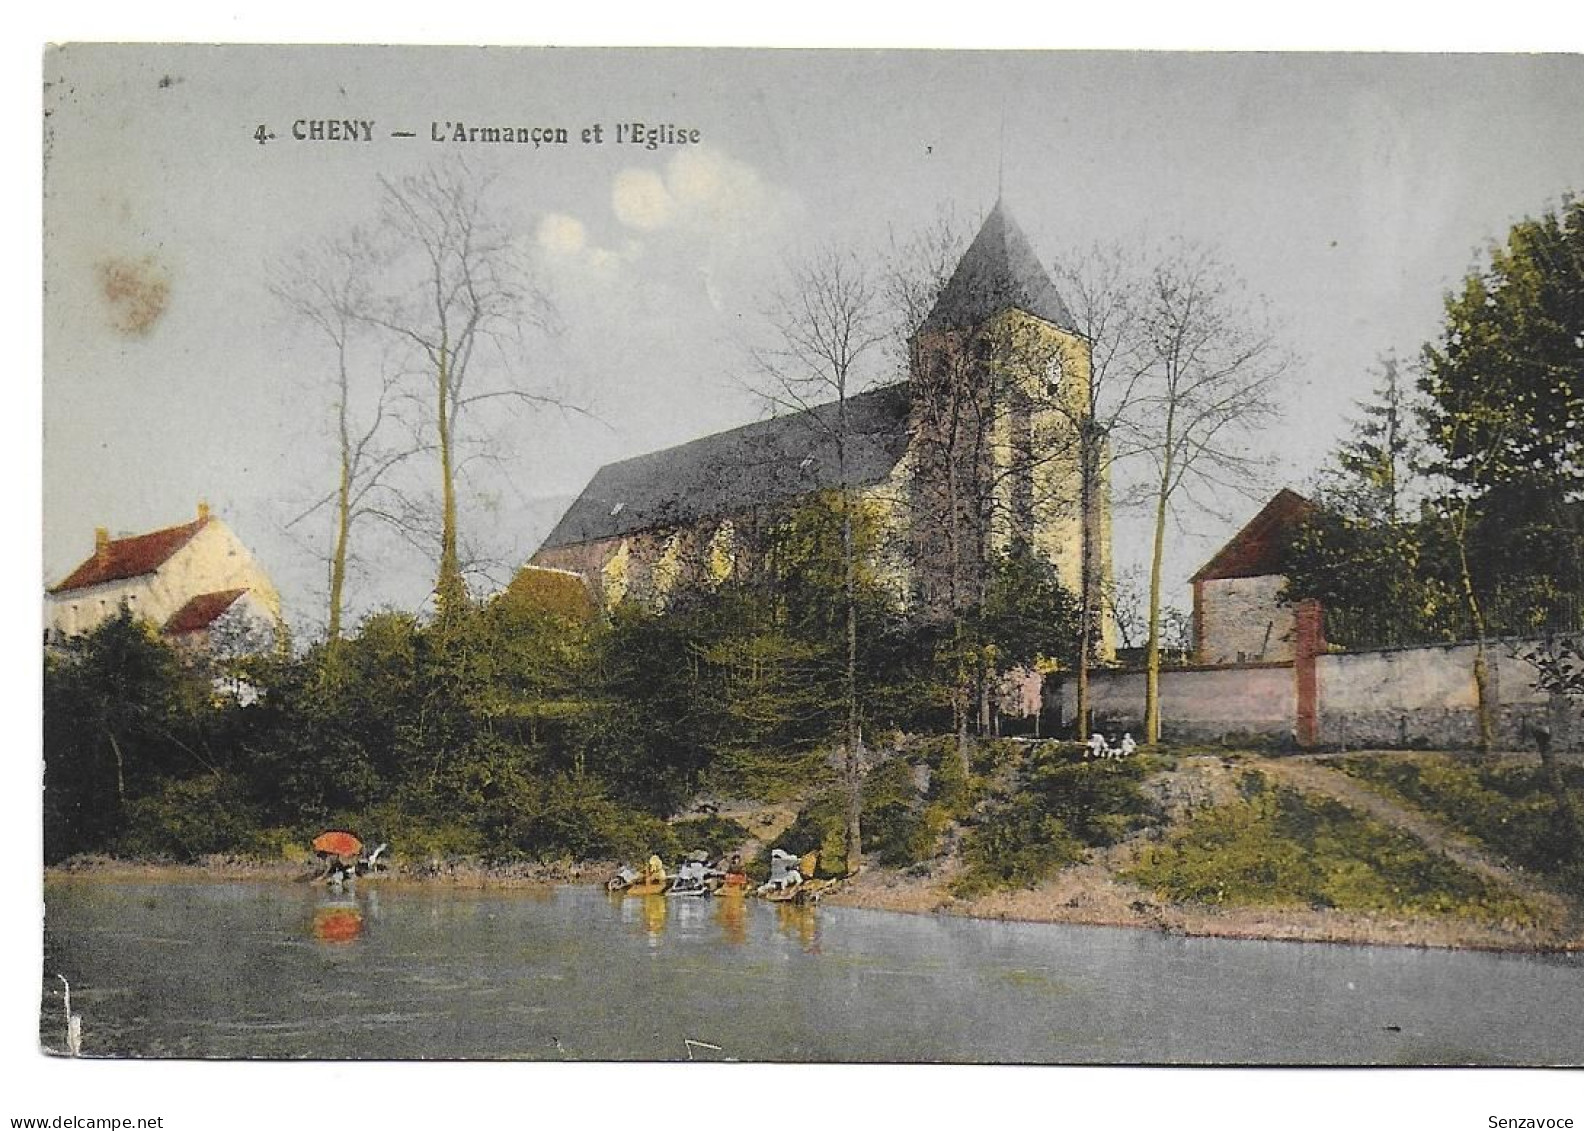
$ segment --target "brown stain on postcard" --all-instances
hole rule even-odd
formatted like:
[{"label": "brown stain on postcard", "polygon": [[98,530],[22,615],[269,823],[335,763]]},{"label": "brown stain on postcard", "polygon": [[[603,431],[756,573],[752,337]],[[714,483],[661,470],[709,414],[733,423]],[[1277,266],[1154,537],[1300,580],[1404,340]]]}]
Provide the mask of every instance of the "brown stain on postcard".
[{"label": "brown stain on postcard", "polygon": [[149,255],[139,259],[113,257],[101,260],[96,266],[100,292],[107,305],[112,326],[121,333],[136,337],[146,337],[165,312],[170,294],[170,280],[164,269]]}]

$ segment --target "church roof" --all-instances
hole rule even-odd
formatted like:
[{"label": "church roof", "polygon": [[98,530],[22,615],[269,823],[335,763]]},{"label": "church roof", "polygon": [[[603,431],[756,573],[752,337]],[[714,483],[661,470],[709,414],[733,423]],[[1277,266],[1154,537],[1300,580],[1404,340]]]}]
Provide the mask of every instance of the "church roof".
[{"label": "church roof", "polygon": [[1296,529],[1316,511],[1316,503],[1284,487],[1214,556],[1191,578],[1191,582],[1276,575],[1282,572],[1282,558]]},{"label": "church roof", "polygon": [[[542,551],[650,530],[676,528],[710,517],[738,514],[819,490],[839,487],[834,432],[837,405],[833,402],[788,415],[751,424],[601,467],[540,547]],[[909,408],[908,386],[895,383],[847,398],[846,476],[849,487],[869,486],[884,480],[905,454]]]},{"label": "church roof", "polygon": [[193,522],[136,536],[107,541],[49,592],[60,593],[139,576],[154,572],[194,537],[210,521],[206,515]]},{"label": "church roof", "polygon": [[1076,322],[1029,242],[1003,203],[998,200],[921,326],[921,330],[964,329],[978,325],[1005,310],[1015,308],[1069,331],[1077,332]]}]

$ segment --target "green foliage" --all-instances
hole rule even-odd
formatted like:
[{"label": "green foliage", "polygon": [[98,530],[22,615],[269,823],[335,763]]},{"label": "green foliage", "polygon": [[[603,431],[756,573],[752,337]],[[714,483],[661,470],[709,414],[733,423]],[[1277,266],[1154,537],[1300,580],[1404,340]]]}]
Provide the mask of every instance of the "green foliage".
[{"label": "green foliage", "polygon": [[502,827],[492,855],[501,858],[600,860],[638,860],[656,852],[664,858],[674,858],[682,848],[672,828],[659,818],[635,812],[611,800],[594,781],[560,774],[526,785],[512,800],[509,819]]},{"label": "green foliage", "polygon": [[[938,805],[953,818],[961,818],[967,815],[979,799],[980,791],[976,783],[962,765],[954,738],[940,737],[921,744],[911,754],[929,768],[930,776],[926,797],[932,803]],[[977,743],[972,749],[976,752],[985,748]]]},{"label": "green foliage", "polygon": [[61,651],[45,654],[43,683],[45,778],[44,821],[45,860],[52,863],[75,853],[104,850],[122,829],[128,804],[161,791],[168,781],[221,769],[208,740],[214,729],[216,712],[207,682],[184,665],[177,653],[125,607],[92,633],[70,639]]},{"label": "green foliage", "polygon": [[1109,845],[1154,819],[1152,808],[1139,786],[1149,769],[1141,759],[1089,761],[1054,745],[1037,749],[1026,758],[1011,792],[990,804],[975,820],[964,842],[965,873],[954,886],[954,893],[967,898],[1000,887],[1030,886],[1081,858],[1088,848]]},{"label": "green foliage", "polygon": [[1341,494],[1333,489],[1319,497],[1321,508],[1298,529],[1284,554],[1286,600],[1319,599],[1325,611],[1327,640],[1346,647],[1362,648],[1464,638],[1469,634],[1468,607],[1441,565],[1453,551],[1435,525],[1423,521],[1387,523],[1356,513]]},{"label": "green foliage", "polygon": [[[1402,390],[1393,365],[1352,440],[1337,455],[1338,466],[1318,498],[1325,510],[1298,539],[1286,567],[1290,598],[1317,597],[1326,604],[1330,639],[1353,648],[1584,627],[1584,512],[1577,504],[1584,473],[1577,436],[1584,423],[1584,201],[1566,197],[1559,209],[1514,225],[1504,244],[1448,298],[1442,332],[1424,351],[1417,400]],[[1421,477],[1416,492],[1407,491],[1404,473],[1411,466]],[[1404,503],[1410,493],[1426,496],[1418,512]],[[1424,430],[1418,445],[1409,426],[1416,415]]]},{"label": "green foliage", "polygon": [[831,790],[816,796],[801,809],[792,825],[774,844],[765,846],[758,862],[760,871],[767,874],[770,851],[775,847],[799,857],[811,851],[818,851],[818,872],[823,875],[843,875],[846,869],[845,834],[846,799],[840,790]]},{"label": "green foliage", "polygon": [[1447,297],[1445,324],[1439,341],[1425,348],[1423,388],[1430,400],[1424,417],[1435,452],[1434,471],[1479,494],[1501,484],[1532,484],[1558,496],[1577,496],[1584,482],[1577,432],[1584,417],[1584,376],[1579,343],[1584,337],[1584,200],[1565,196],[1559,209],[1514,224],[1504,244],[1491,248],[1489,265],[1468,275],[1461,290]]},{"label": "green foliage", "polygon": [[1080,625],[1079,600],[1063,586],[1052,563],[1032,552],[1027,546],[1019,545],[1009,552],[996,555],[992,561],[986,596],[981,608],[978,628],[994,655],[998,670],[1031,666],[1039,659],[1056,660],[1068,665],[1075,664]]},{"label": "green foliage", "polygon": [[1152,888],[1165,898],[1210,904],[1335,908],[1343,910],[1457,916],[1492,922],[1533,923],[1534,913],[1522,900],[1426,849],[1417,839],[1372,820],[1331,799],[1312,797],[1284,787],[1270,788],[1261,774],[1249,772],[1240,780],[1240,800],[1198,813],[1188,825],[1163,844],[1147,846],[1125,878]]},{"label": "green foliage", "polygon": [[234,853],[255,839],[257,827],[256,812],[237,780],[227,776],[207,775],[167,782],[155,792],[127,803],[124,825],[114,845],[117,854],[138,858],[193,862],[209,854]]},{"label": "green foliage", "polygon": [[[1433,815],[1451,827],[1495,851],[1523,869],[1556,879],[1576,893],[1584,896],[1584,861],[1574,832],[1564,817],[1543,766],[1507,762],[1465,763],[1443,755],[1394,756],[1352,755],[1330,760],[1329,764]],[[1584,767],[1569,764],[1558,767],[1577,808],[1584,808]]]},{"label": "green foliage", "polygon": [[1442,335],[1424,351],[1425,423],[1430,443],[1429,471],[1450,485],[1434,510],[1466,556],[1469,578],[1485,618],[1494,631],[1523,631],[1545,626],[1578,627],[1580,594],[1584,594],[1584,520],[1576,503],[1584,478],[1578,435],[1584,424],[1584,370],[1580,342],[1584,340],[1584,201],[1565,197],[1559,209],[1514,225],[1503,245],[1492,248],[1488,266],[1469,275],[1462,289],[1448,298]]},{"label": "green foliage", "polygon": [[892,758],[872,772],[863,784],[862,834],[864,851],[885,867],[905,867],[928,859],[934,855],[939,837],[948,822],[943,806],[928,804],[916,788],[912,767],[903,758]]},{"label": "green foliage", "polygon": [[750,837],[749,830],[737,821],[715,815],[700,816],[671,822],[671,831],[676,842],[684,853],[701,849],[707,852],[712,860],[727,857],[741,847]]}]

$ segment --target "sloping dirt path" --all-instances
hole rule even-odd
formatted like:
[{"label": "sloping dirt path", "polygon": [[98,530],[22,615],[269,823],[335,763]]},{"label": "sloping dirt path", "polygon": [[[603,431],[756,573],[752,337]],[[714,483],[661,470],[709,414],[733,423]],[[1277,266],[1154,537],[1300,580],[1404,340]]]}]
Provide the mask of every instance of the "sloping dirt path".
[{"label": "sloping dirt path", "polygon": [[1555,917],[1554,922],[1567,925],[1569,932],[1584,928],[1584,912],[1525,873],[1516,870],[1425,813],[1383,796],[1349,775],[1319,764],[1308,755],[1260,760],[1256,767],[1272,778],[1297,789],[1327,796],[1411,835],[1471,873],[1514,890]]}]

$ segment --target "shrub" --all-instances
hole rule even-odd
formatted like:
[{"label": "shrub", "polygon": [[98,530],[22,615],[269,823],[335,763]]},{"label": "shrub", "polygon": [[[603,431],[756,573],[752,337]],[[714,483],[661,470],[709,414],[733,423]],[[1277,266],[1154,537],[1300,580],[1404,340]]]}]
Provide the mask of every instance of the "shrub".
[{"label": "shrub", "polygon": [[846,800],[841,790],[831,790],[816,796],[801,809],[792,825],[774,844],[765,846],[757,862],[755,874],[768,875],[770,851],[775,848],[800,856],[813,850],[819,853],[818,872],[827,875],[842,875],[846,870],[845,831]]},{"label": "shrub", "polygon": [[[940,834],[949,821],[944,805],[927,803],[915,786],[912,765],[899,757],[888,762],[871,774],[863,787],[862,835],[866,853],[872,853],[877,863],[889,867],[905,867],[927,860],[934,855]],[[932,776],[932,788],[937,780]]]},{"label": "shrub", "polygon": [[638,859],[653,854],[673,858],[681,851],[675,832],[664,820],[610,801],[597,781],[563,774],[549,777],[518,793],[511,817],[504,829],[504,844],[496,844],[495,853],[503,857],[526,857],[544,860],[567,858],[582,860]]},{"label": "shrub", "polygon": [[707,852],[712,860],[728,856],[739,848],[750,837],[749,830],[737,821],[713,815],[683,819],[671,823],[671,831],[676,842],[684,852],[702,849]]},{"label": "shrub", "polygon": [[1088,761],[1060,747],[1046,746],[1027,756],[1010,795],[989,806],[974,822],[964,841],[964,858],[968,870],[953,888],[956,895],[971,896],[999,887],[1032,885],[1082,858],[1087,848],[1109,845],[1155,818],[1154,810],[1139,786],[1148,769],[1140,758],[1117,761]]},{"label": "shrub", "polygon": [[255,811],[245,800],[239,782],[225,775],[207,775],[167,782],[155,793],[129,802],[125,808],[125,821],[115,849],[124,856],[192,862],[206,855],[247,853],[258,830]]},{"label": "shrub", "polygon": [[964,846],[965,873],[953,885],[953,894],[968,898],[999,888],[1034,885],[1065,866],[1082,858],[1085,846],[1031,794],[1018,794],[994,809],[972,831]]}]

